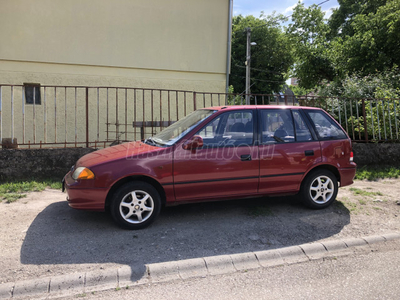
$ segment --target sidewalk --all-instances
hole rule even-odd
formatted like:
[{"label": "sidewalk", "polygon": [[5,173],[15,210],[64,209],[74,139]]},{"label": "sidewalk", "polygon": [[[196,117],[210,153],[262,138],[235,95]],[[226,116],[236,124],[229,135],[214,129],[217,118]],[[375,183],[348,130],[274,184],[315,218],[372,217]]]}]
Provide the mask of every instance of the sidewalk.
[{"label": "sidewalk", "polygon": [[400,240],[400,233],[387,233],[389,234],[371,236],[360,238],[352,238],[311,243],[271,250],[228,255],[214,256],[159,263],[149,264],[142,269],[128,266],[124,267],[84,273],[75,273],[66,275],[40,278],[9,283],[0,284],[0,299],[46,298],[47,299],[89,293],[93,291],[99,291],[167,281],[226,274],[254,269],[293,264],[326,258],[353,254],[357,249],[366,248],[384,243]]}]

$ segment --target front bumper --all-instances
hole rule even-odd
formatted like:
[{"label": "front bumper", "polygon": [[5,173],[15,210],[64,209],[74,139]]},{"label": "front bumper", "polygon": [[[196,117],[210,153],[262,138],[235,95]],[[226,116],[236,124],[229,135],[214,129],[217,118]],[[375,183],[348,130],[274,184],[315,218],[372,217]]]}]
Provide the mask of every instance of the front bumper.
[{"label": "front bumper", "polygon": [[98,188],[92,187],[93,183],[93,180],[81,180],[75,181],[71,176],[71,171],[65,175],[63,181],[63,185],[62,190],[67,192],[67,199],[69,206],[73,208],[82,210],[101,211],[105,211],[105,205],[106,199],[108,192],[108,188]]}]

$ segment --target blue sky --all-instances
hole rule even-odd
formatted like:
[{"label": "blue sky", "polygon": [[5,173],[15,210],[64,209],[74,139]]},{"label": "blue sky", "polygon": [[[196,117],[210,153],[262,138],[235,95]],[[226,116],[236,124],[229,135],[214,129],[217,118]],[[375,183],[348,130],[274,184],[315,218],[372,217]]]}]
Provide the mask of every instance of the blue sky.
[{"label": "blue sky", "polygon": [[[253,15],[256,17],[260,17],[260,12],[263,11],[267,15],[272,14],[273,11],[287,15],[287,16],[291,14],[294,7],[298,2],[298,0],[237,0],[233,0],[233,15],[237,15],[241,14],[244,16],[249,15]],[[325,17],[329,17],[331,13],[331,9],[339,7],[337,0],[329,0],[329,1],[321,5],[322,10],[326,12]],[[304,0],[300,2],[302,2],[307,6],[314,4],[319,4],[325,0]]]}]

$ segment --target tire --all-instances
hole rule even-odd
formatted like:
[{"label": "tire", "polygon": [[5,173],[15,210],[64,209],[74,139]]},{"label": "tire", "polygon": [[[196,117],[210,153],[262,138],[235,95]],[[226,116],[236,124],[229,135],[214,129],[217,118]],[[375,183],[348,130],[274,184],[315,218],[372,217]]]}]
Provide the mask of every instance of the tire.
[{"label": "tire", "polygon": [[116,224],[122,228],[132,230],[142,229],[150,225],[157,217],[161,209],[161,199],[157,190],[151,185],[145,182],[131,182],[125,184],[119,188],[115,194],[111,203],[111,215]]},{"label": "tire", "polygon": [[310,208],[315,209],[322,209],[328,207],[336,198],[338,191],[338,183],[336,178],[334,174],[328,170],[320,169],[310,172],[304,180],[302,184],[301,192],[300,192],[302,199],[303,203]]}]

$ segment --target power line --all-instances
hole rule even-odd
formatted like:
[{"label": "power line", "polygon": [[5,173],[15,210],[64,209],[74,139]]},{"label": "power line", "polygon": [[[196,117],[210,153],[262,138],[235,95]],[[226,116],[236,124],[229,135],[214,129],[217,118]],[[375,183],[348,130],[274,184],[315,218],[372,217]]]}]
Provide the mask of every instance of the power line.
[{"label": "power line", "polygon": [[[261,79],[257,79],[253,77],[252,76],[251,80],[262,82],[270,82],[283,83],[287,81],[285,80],[281,81],[265,80]],[[234,74],[231,74],[231,76],[234,76],[240,78],[244,78],[246,77]]]},{"label": "power line", "polygon": [[[251,67],[251,68],[249,69],[258,71],[263,72],[275,74],[279,74],[278,75],[283,74],[280,72],[265,70],[260,69]],[[241,66],[236,64],[233,66],[241,68],[246,68],[245,66]]]}]

